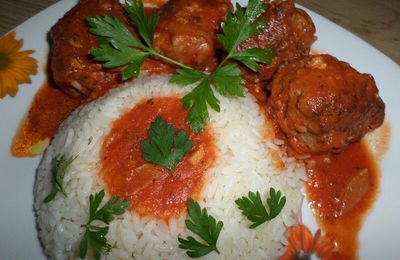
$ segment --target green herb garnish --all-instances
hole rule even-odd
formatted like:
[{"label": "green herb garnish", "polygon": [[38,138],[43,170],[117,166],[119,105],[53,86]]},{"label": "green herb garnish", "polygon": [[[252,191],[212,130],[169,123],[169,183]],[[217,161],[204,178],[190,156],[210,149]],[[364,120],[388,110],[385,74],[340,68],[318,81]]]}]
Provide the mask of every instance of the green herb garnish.
[{"label": "green herb garnish", "polygon": [[218,67],[221,67],[224,62],[229,59],[234,59],[239,61],[255,72],[259,72],[259,67],[258,63],[265,63],[263,64],[271,63],[274,56],[273,51],[269,48],[254,48],[241,51],[237,51],[237,48],[241,43],[255,35],[267,26],[267,20],[258,18],[266,10],[264,1],[260,0],[249,0],[246,12],[244,12],[242,7],[237,2],[236,7],[236,12],[232,15],[228,13],[226,22],[221,25],[223,32],[223,34],[216,35],[228,54]]},{"label": "green herb garnish", "polygon": [[[114,220],[115,216],[122,215],[130,205],[130,203],[127,199],[120,201],[119,196],[115,196],[110,199],[104,206],[99,209],[99,207],[105,195],[104,189],[94,195],[90,195],[89,200],[89,219],[87,224],[83,225],[86,229],[83,237],[80,243],[80,256],[83,260],[86,257],[88,246],[91,246],[94,259],[100,259],[102,254],[108,254],[111,250],[111,245],[107,243],[106,235],[108,232],[109,228],[108,224],[113,220]],[[106,224],[106,226],[100,227],[92,225],[92,222],[96,220],[100,221]]]},{"label": "green herb garnish", "polygon": [[236,13],[227,15],[226,22],[221,24],[223,33],[217,36],[227,54],[212,74],[199,71],[158,53],[153,47],[153,37],[158,18],[154,10],[148,18],[145,15],[142,0],[127,0],[125,9],[143,41],[135,39],[119,19],[110,15],[106,15],[87,18],[90,27],[89,32],[99,36],[99,48],[90,51],[96,60],[105,62],[104,67],[108,69],[124,65],[128,66],[122,72],[122,80],[139,76],[141,66],[146,58],[152,55],[162,59],[178,67],[177,74],[171,78],[171,82],[184,85],[199,83],[189,94],[182,98],[182,102],[185,109],[189,110],[186,120],[190,125],[192,130],[197,133],[204,128],[204,123],[209,120],[208,106],[218,112],[220,111],[219,100],[215,95],[211,83],[220,94],[226,96],[245,96],[243,85],[242,72],[236,64],[225,64],[229,60],[236,60],[255,72],[259,72],[259,63],[270,64],[275,55],[271,48],[253,48],[238,52],[238,47],[242,42],[251,37],[267,26],[267,20],[258,18],[266,10],[263,0],[249,0],[246,11],[237,3]]},{"label": "green herb garnish", "polygon": [[267,200],[268,212],[263,204],[259,192],[254,193],[249,191],[248,197],[243,197],[236,200],[235,202],[238,206],[241,211],[242,209],[242,214],[248,218],[253,224],[248,228],[253,229],[267,221],[274,219],[280,213],[284,206],[286,202],[286,197],[284,196],[281,197],[281,191],[276,192],[274,188],[270,188],[269,196],[270,196]]},{"label": "green herb garnish", "polygon": [[151,125],[150,129],[148,131],[149,140],[142,140],[141,143],[142,156],[147,161],[166,168],[173,171],[177,165],[183,158],[187,152],[189,152],[192,147],[192,143],[189,139],[189,136],[184,129],[177,131],[172,125],[168,124],[165,120],[158,116],[155,121]]},{"label": "green herb garnish", "polygon": [[220,233],[223,226],[223,221],[216,221],[214,217],[209,216],[206,209],[201,209],[198,203],[193,201],[190,197],[188,208],[188,213],[190,220],[186,220],[185,222],[188,229],[200,237],[204,241],[200,242],[191,236],[190,236],[185,239],[179,237],[178,240],[180,242],[179,247],[183,249],[187,249],[187,256],[194,258],[203,256],[213,251],[220,253],[216,245]]},{"label": "green herb garnish", "polygon": [[60,192],[66,197],[68,196],[67,195],[64,189],[63,184],[63,180],[66,173],[68,169],[71,164],[76,158],[78,156],[73,156],[67,157],[63,154],[64,155],[58,155],[53,158],[51,162],[51,172],[53,176],[53,188],[51,192],[47,195],[43,202],[47,203],[53,200],[58,193]]}]

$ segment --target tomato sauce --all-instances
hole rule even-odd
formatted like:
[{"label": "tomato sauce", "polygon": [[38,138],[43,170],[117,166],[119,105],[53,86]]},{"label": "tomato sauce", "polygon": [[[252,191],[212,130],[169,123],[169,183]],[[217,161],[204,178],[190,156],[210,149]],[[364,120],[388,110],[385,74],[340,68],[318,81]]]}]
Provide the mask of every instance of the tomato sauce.
[{"label": "tomato sauce", "polygon": [[306,185],[306,191],[309,205],[321,227],[326,233],[334,235],[337,246],[337,251],[332,259],[357,259],[358,243],[358,235],[366,215],[372,206],[377,196],[379,185],[379,173],[376,163],[367,146],[364,142],[357,142],[348,146],[348,148],[341,153],[328,156],[315,156],[307,161],[307,172],[309,181]]},{"label": "tomato sauce", "polygon": [[[126,113],[113,123],[111,131],[106,137],[101,149],[102,161],[102,168],[101,173],[108,193],[113,196],[118,195],[124,198],[128,198],[132,203],[132,210],[142,215],[149,215],[163,219],[176,216],[187,207],[187,201],[191,197],[196,200],[203,185],[203,175],[216,159],[214,141],[211,130],[207,127],[199,134],[192,133],[185,121],[187,111],[183,109],[179,97],[169,97],[145,100]],[[177,166],[175,170],[171,171],[152,164],[143,159],[140,145],[140,141],[148,138],[147,131],[158,115],[178,129],[185,129],[193,143],[192,149]]]},{"label": "tomato sauce", "polygon": [[81,101],[70,97],[61,91],[50,82],[45,82],[36,94],[26,116],[22,122],[18,131],[12,142],[11,152],[15,156],[20,157],[37,155],[30,153],[29,148],[41,141],[45,139],[52,139],[59,126],[81,103]]},{"label": "tomato sauce", "polygon": [[146,0],[144,4],[145,6],[145,11],[147,11],[146,13],[149,13],[149,11],[146,10],[152,10],[150,9],[154,8],[158,9],[159,8],[167,2],[167,0]]}]

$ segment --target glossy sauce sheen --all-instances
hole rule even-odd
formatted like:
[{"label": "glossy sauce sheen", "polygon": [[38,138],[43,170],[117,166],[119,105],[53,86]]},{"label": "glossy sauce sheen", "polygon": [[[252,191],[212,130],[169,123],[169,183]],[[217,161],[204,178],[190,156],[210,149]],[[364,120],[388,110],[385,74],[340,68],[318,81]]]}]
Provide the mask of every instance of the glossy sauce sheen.
[{"label": "glossy sauce sheen", "polygon": [[[111,196],[118,195],[131,201],[133,210],[141,215],[149,215],[164,219],[178,215],[181,211],[186,209],[187,202],[190,197],[196,199],[203,185],[203,175],[215,160],[215,152],[214,141],[211,131],[207,126],[200,134],[193,134],[185,122],[187,111],[184,110],[178,97],[171,98],[160,98],[147,100],[137,105],[113,123],[112,129],[106,137],[102,147],[102,174],[108,192]],[[142,157],[140,141],[148,138],[147,131],[158,115],[179,130],[184,128],[190,135],[190,139],[193,143],[192,149],[177,166],[173,172],[145,161]]]},{"label": "glossy sauce sheen", "polygon": [[315,156],[308,160],[307,165],[307,173],[310,180],[306,185],[306,191],[309,204],[321,227],[325,233],[333,234],[337,243],[337,251],[334,255],[333,259],[357,259],[358,243],[358,235],[364,221],[366,215],[373,204],[377,196],[379,185],[379,173],[374,159],[365,143],[361,142],[351,144],[346,150],[338,154],[331,155],[328,160],[326,156]]}]

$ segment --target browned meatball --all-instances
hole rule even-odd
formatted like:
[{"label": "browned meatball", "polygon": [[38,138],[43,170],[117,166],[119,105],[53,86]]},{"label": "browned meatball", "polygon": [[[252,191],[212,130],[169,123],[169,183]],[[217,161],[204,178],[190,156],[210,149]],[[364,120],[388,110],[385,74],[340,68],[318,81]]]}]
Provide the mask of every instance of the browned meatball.
[{"label": "browned meatball", "polygon": [[221,22],[225,20],[227,13],[230,9],[231,5],[229,0],[171,0],[160,10],[160,17],[157,26],[154,39],[154,46],[156,50],[173,59],[181,62],[189,66],[202,70],[210,71],[214,70],[217,64],[216,51],[220,46],[215,34],[219,31]]},{"label": "browned meatball", "polygon": [[359,140],[366,133],[378,127],[383,123],[385,106],[378,94],[378,90],[371,75],[359,73],[347,63],[340,61],[329,55],[316,55],[307,57],[302,60],[292,63],[284,67],[278,72],[273,81],[271,87],[272,92],[268,102],[273,117],[281,130],[286,136],[291,147],[299,154],[320,154],[340,150],[350,143]]},{"label": "browned meatball", "polygon": [[287,1],[275,1],[272,3],[266,0],[267,10],[261,17],[269,21],[268,26],[257,35],[245,41],[238,49],[242,50],[259,47],[263,48],[268,47],[272,47],[276,53],[276,57],[271,64],[261,66],[261,70],[258,74],[252,73],[247,69],[245,76],[247,81],[253,83],[258,83],[270,80],[280,66],[292,61],[305,57],[310,52],[310,47],[314,40],[315,27],[311,19],[307,13],[300,9],[294,6],[294,1],[289,0]]},{"label": "browned meatball", "polygon": [[[110,14],[116,16],[127,25],[129,24],[121,5],[118,0],[81,0],[76,6],[64,15],[50,31],[51,45],[50,64],[54,80],[58,86],[68,93],[74,96],[90,96],[94,88],[98,94],[121,82],[120,81],[120,72],[117,70],[105,70],[100,62],[96,62],[90,54],[90,50],[97,47],[97,37],[88,32],[88,26],[86,21],[86,17],[104,14]],[[130,30],[134,33],[133,29]]]}]

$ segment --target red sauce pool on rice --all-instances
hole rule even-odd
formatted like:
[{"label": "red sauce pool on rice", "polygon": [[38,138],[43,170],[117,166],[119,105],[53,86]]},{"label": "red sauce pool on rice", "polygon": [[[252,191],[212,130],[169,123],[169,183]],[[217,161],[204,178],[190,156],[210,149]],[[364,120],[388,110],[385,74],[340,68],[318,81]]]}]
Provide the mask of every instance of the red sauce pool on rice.
[{"label": "red sauce pool on rice", "polygon": [[[162,219],[166,219],[179,215],[187,206],[187,201],[191,197],[196,200],[203,186],[204,181],[203,174],[212,166],[216,156],[214,140],[211,130],[207,126],[200,134],[193,134],[185,122],[187,111],[183,109],[179,97],[169,97],[144,100],[113,123],[111,131],[106,137],[101,149],[102,159],[102,175],[108,193],[112,196],[117,195],[129,199],[132,203],[131,209],[142,216],[149,215]],[[177,166],[173,172],[143,160],[140,145],[140,141],[148,138],[147,131],[158,115],[178,129],[185,129],[193,143],[192,149]]]}]

